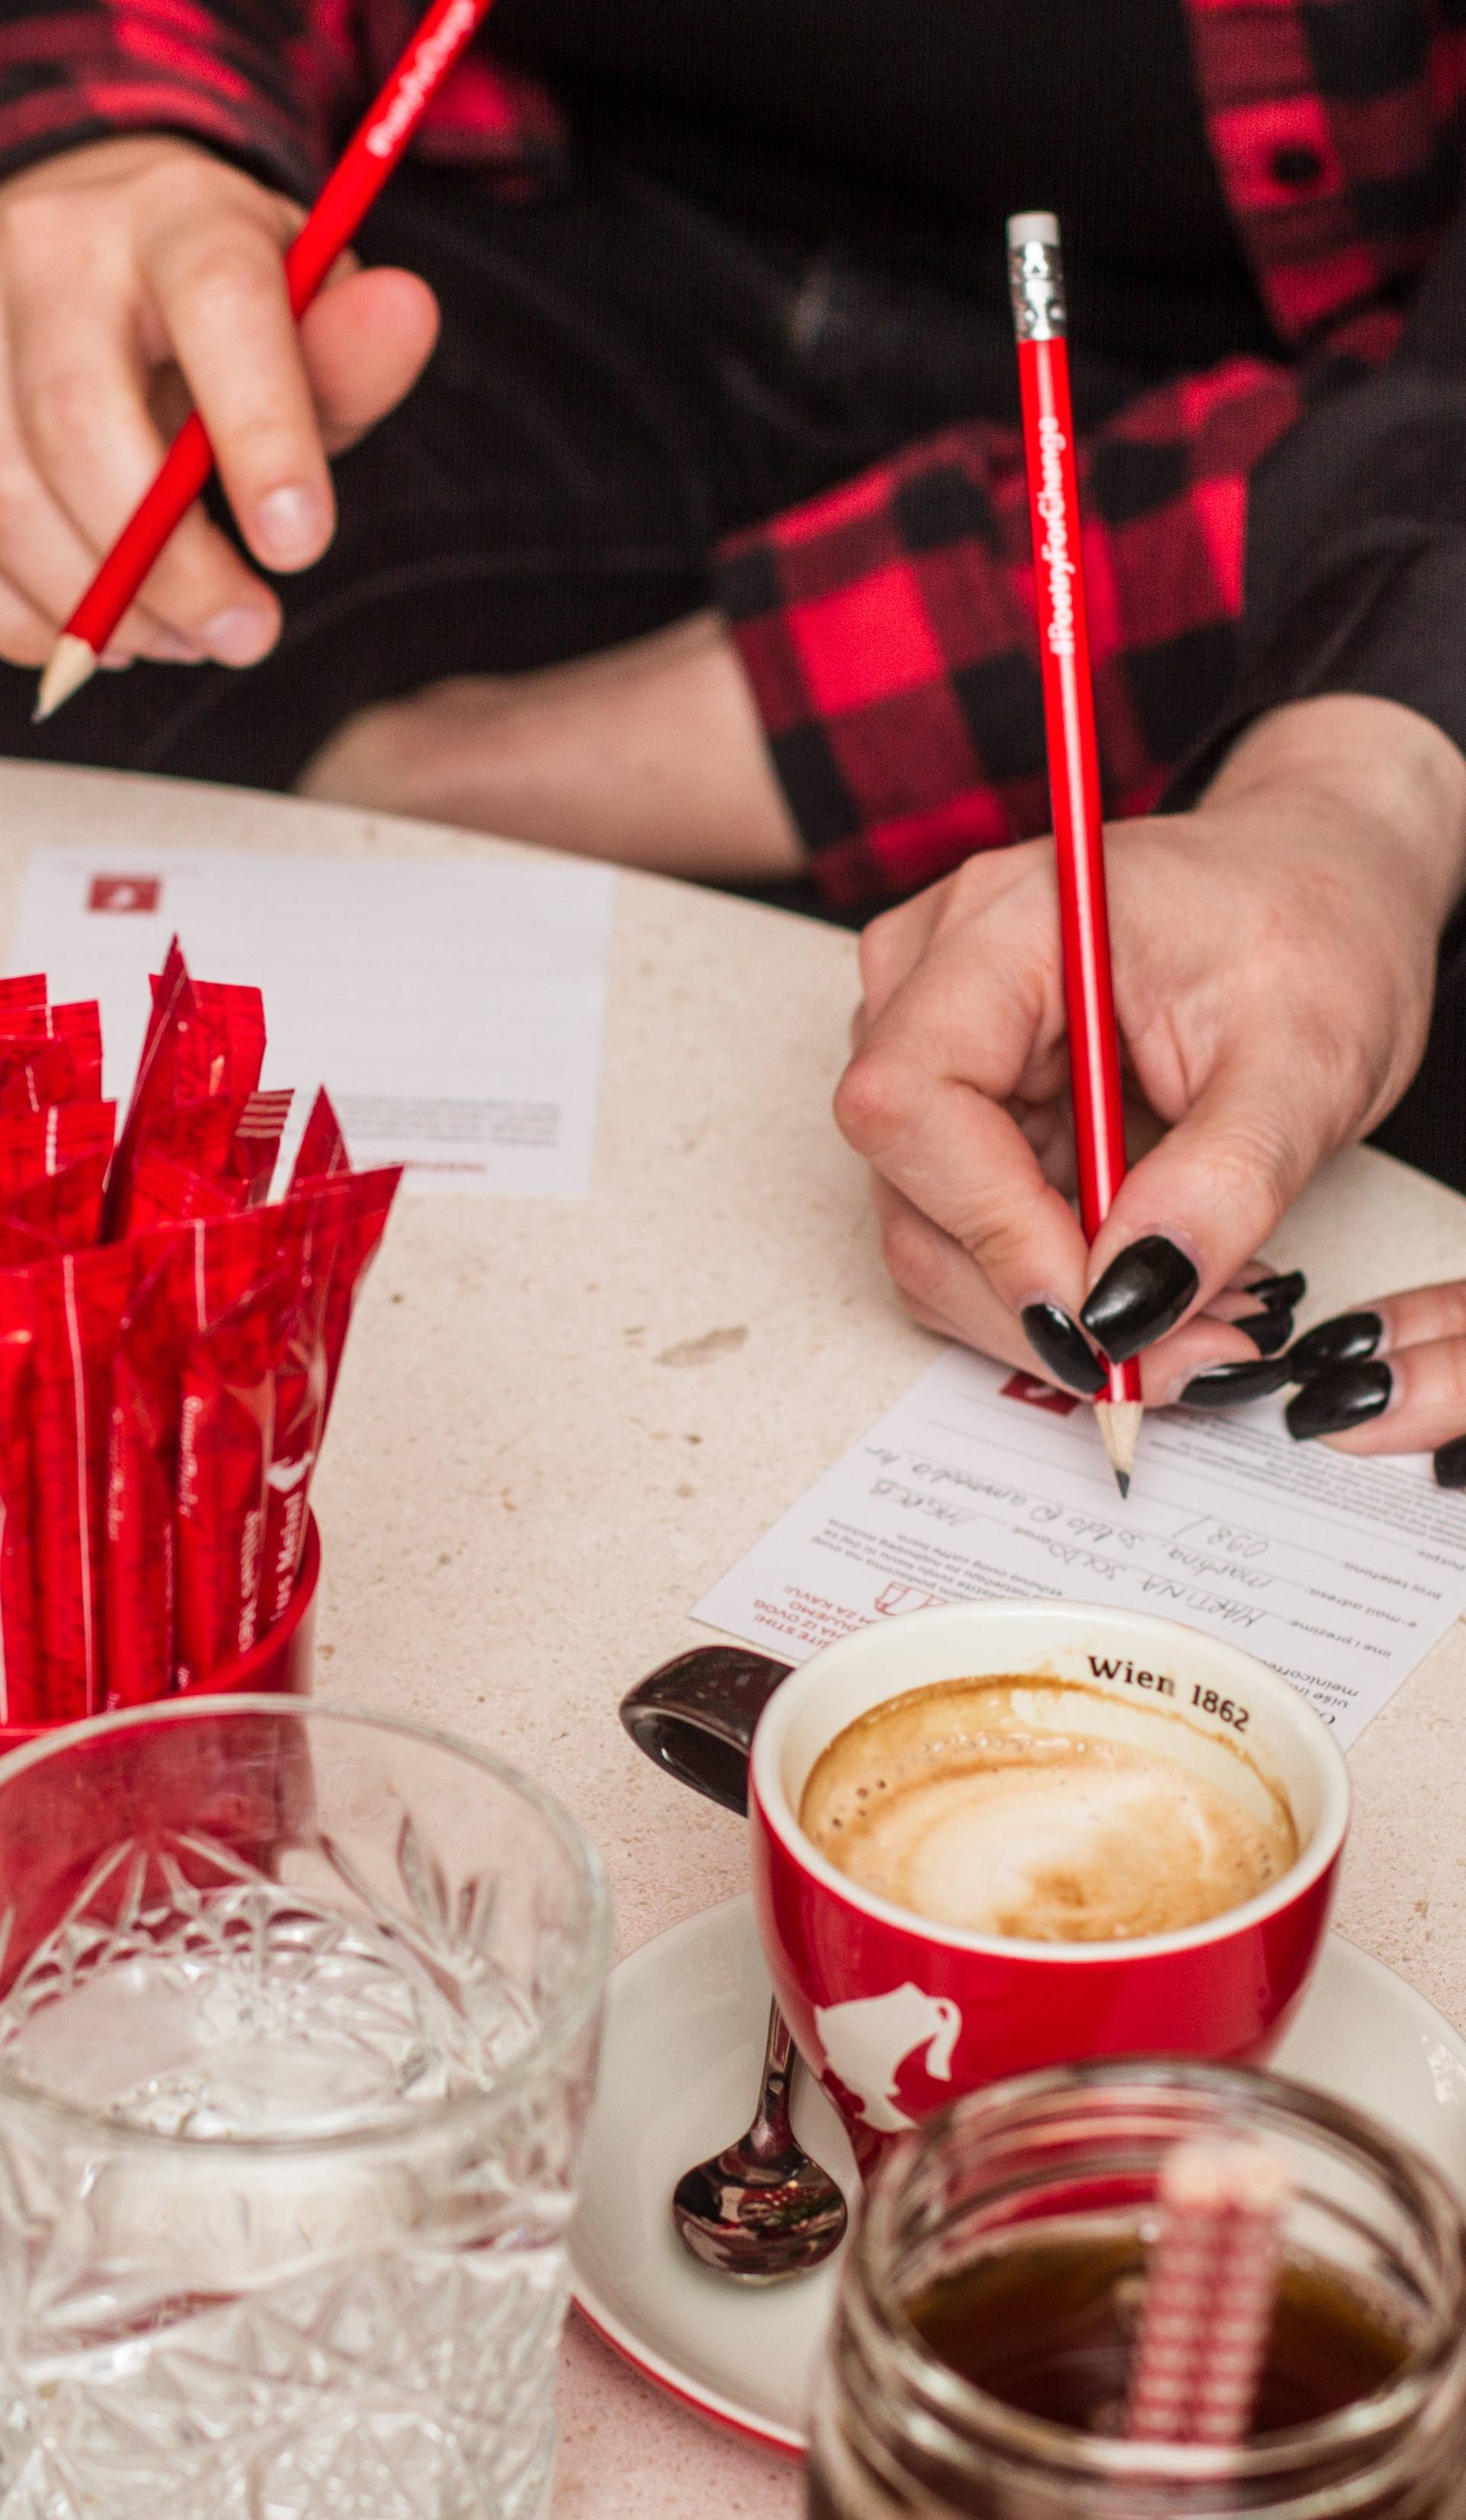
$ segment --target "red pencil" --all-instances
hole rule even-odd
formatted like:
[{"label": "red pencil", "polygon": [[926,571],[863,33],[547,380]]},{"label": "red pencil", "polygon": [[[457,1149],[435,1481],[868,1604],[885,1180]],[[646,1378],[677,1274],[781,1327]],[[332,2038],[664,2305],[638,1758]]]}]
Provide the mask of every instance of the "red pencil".
[{"label": "red pencil", "polygon": [[[493,0],[435,0],[327,183],[285,259],[290,307],[297,317],[309,304],[407,148],[426,107],[481,22]],[[208,479],[215,459],[204,428],[196,413],[183,425],[153,482],[66,625],[41,678],[34,717],[43,720],[90,680],[101,654],[167,540]]]},{"label": "red pencil", "polygon": [[[1008,267],[1017,347],[1034,560],[1050,793],[1055,840],[1081,1217],[1086,1237],[1092,1244],[1126,1171],[1120,1062],[1108,928],[1099,772],[1087,623],[1058,224],[1049,212],[1014,216],[1007,224]],[[1133,1360],[1109,1367],[1107,1393],[1095,1406],[1103,1440],[1123,1495],[1128,1493],[1141,1418],[1139,1370]]]}]

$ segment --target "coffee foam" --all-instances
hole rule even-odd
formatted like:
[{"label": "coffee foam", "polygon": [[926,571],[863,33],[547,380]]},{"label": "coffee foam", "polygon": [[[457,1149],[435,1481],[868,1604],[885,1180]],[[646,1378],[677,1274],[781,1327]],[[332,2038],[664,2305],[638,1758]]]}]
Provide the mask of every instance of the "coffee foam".
[{"label": "coffee foam", "polygon": [[[1185,1929],[1246,1902],[1278,1878],[1297,1858],[1297,1832],[1287,1803],[1238,1749],[1198,1735],[1175,1714],[1128,1709],[1122,1733],[1102,1693],[1023,1674],[937,1684],[883,1702],[845,1728],[817,1760],[800,1801],[800,1824],[822,1856],[865,1889],[934,1922],[986,1935],[1071,1941],[1126,1940]],[[1229,1783],[1219,1780],[1218,1766],[1236,1770]]]}]

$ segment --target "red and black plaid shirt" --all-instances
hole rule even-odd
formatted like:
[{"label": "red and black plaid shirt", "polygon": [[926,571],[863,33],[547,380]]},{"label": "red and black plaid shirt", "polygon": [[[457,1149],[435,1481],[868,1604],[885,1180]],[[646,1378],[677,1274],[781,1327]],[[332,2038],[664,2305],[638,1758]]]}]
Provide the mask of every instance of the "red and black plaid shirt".
[{"label": "red and black plaid shirt", "polygon": [[[1393,359],[1415,289],[1451,229],[1457,209],[1466,90],[1466,0],[1186,0],[1195,75],[1222,186],[1287,361],[1239,360],[1155,389],[1110,418],[1082,450],[1087,572],[1107,812],[1146,811],[1213,722],[1299,688],[1332,688],[1325,651],[1311,678],[1249,668],[1242,588],[1257,468],[1301,419],[1343,411]],[[1011,429],[976,421],[915,445],[858,479],[735,538],[715,557],[715,576],[786,789],[831,902],[860,908],[910,892],[972,853],[1044,829],[1048,813],[1042,763],[1001,730],[1035,723],[1011,698],[1038,672],[1021,449]],[[121,129],[170,128],[211,143],[306,198],[411,30],[408,0],[22,0],[0,29],[0,170]],[[422,156],[486,169],[508,187],[532,190],[556,163],[563,136],[551,99],[502,70],[482,41],[445,86],[417,144]],[[1373,678],[1356,657],[1342,682],[1411,699],[1391,666]],[[1384,645],[1409,658],[1408,614],[1392,619]]]}]

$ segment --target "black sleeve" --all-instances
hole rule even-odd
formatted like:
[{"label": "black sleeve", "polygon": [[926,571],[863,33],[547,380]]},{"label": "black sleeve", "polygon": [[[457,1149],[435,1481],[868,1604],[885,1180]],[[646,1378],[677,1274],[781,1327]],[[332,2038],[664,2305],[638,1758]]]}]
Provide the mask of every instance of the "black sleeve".
[{"label": "black sleeve", "polygon": [[1173,809],[1194,803],[1232,742],[1259,714],[1287,702],[1323,694],[1355,693],[1394,699],[1434,721],[1466,754],[1466,219],[1463,214],[1421,288],[1399,348],[1386,367],[1364,378],[1313,377],[1302,419],[1264,459],[1251,485],[1238,671],[1224,710],[1183,765],[1165,801]]}]

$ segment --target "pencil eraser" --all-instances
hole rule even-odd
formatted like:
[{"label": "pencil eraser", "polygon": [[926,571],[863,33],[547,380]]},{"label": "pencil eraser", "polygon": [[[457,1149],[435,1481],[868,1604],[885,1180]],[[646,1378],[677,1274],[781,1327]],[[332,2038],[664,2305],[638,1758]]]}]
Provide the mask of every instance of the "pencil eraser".
[{"label": "pencil eraser", "polygon": [[1009,249],[1016,250],[1030,244],[1057,247],[1059,243],[1059,227],[1055,214],[1043,211],[1034,211],[1010,217],[1006,224],[1006,239]]}]

